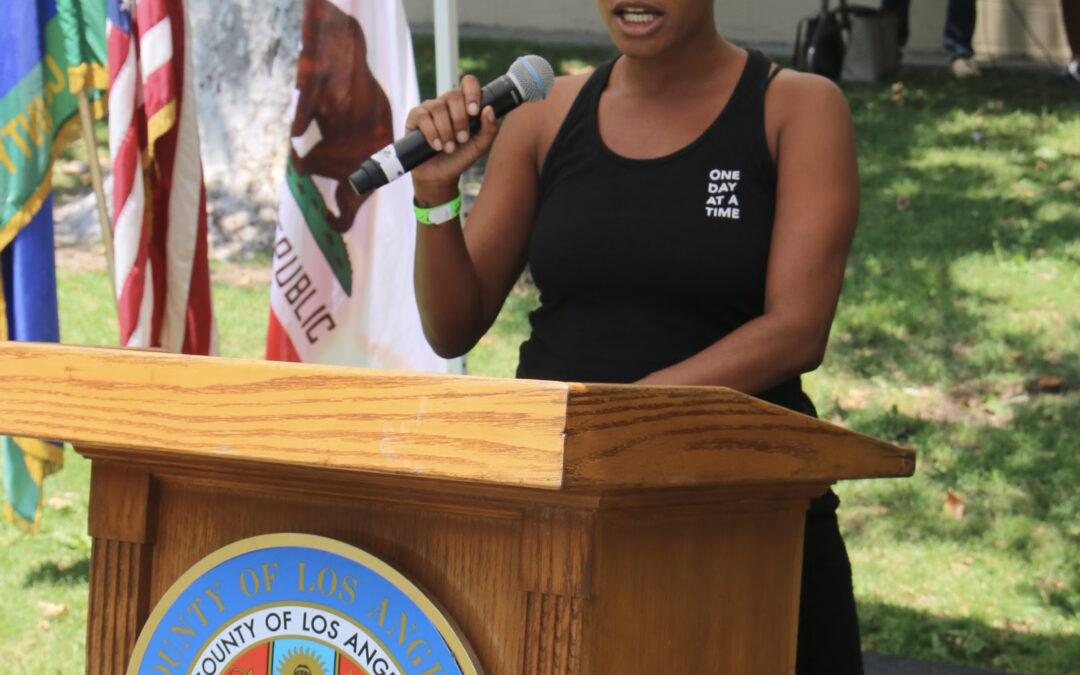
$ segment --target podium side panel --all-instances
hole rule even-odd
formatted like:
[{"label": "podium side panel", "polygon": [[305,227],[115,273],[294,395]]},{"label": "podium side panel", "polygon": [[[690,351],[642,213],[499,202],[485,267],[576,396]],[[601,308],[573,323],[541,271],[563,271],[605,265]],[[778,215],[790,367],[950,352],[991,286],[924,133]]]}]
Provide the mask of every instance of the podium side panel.
[{"label": "podium side panel", "polygon": [[146,601],[149,557],[146,545],[100,539],[95,539],[92,545],[86,652],[86,675],[114,675],[125,672],[140,629],[148,613]]},{"label": "podium side panel", "polygon": [[593,593],[584,624],[585,660],[581,672],[592,675],[616,673],[694,672],[724,674],[793,672],[806,500],[743,505],[734,510],[717,507],[655,512],[611,513],[600,519],[592,585]]},{"label": "podium side panel", "polygon": [[582,598],[546,593],[529,592],[527,602],[527,614],[525,628],[526,651],[523,672],[528,675],[578,675],[581,671],[581,636],[585,602]]},{"label": "podium side panel", "polygon": [[532,506],[525,510],[522,532],[522,584],[528,593],[526,614],[524,674],[575,675],[580,673],[582,622],[586,600],[589,594],[589,570],[592,559],[595,513],[593,508]]},{"label": "podium side panel", "polygon": [[89,586],[86,656],[86,675],[111,675],[124,672],[139,631],[149,611],[148,602],[153,502],[150,476],[147,471],[110,462],[95,462],[92,468],[88,531],[93,538]]}]

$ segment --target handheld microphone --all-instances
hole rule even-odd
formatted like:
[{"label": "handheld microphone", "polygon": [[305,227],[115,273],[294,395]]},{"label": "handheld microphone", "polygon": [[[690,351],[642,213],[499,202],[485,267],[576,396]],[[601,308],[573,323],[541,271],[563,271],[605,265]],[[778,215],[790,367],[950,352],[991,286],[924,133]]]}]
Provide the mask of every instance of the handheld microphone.
[{"label": "handheld microphone", "polygon": [[[490,105],[498,118],[525,102],[542,100],[553,84],[554,74],[551,66],[542,56],[528,55],[517,58],[506,73],[482,88],[481,110]],[[348,178],[349,183],[356,193],[362,195],[390,182],[435,156],[440,152],[430,146],[419,129],[410,132],[363,162],[360,168]],[[475,116],[470,119],[470,132],[474,133],[480,129],[480,116]]]}]

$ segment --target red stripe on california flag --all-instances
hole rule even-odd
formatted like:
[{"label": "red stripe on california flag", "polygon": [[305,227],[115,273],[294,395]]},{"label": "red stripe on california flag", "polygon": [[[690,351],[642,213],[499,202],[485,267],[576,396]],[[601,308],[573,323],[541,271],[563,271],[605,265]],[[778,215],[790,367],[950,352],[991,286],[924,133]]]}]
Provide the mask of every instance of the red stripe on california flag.
[{"label": "red stripe on california flag", "polygon": [[271,307],[267,335],[266,360],[300,362],[301,360],[286,330],[279,322]]}]

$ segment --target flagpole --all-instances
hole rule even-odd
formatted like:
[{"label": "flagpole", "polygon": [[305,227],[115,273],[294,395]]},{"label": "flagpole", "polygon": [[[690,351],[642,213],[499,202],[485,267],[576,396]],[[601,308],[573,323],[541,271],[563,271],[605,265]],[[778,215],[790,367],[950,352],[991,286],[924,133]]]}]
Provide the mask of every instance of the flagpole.
[{"label": "flagpole", "polygon": [[83,138],[86,145],[92,185],[96,196],[96,202],[102,238],[106,254],[112,297],[116,303],[115,283],[116,279],[113,250],[112,228],[107,209],[107,203],[98,158],[96,142],[93,131],[93,120],[90,110],[88,98],[85,90],[80,90],[77,95]]},{"label": "flagpole", "polygon": [[[459,51],[458,32],[458,15],[457,0],[433,0],[435,50],[436,56],[436,96],[458,86]],[[451,373],[465,374],[466,368],[464,356],[448,360],[448,368]]]}]

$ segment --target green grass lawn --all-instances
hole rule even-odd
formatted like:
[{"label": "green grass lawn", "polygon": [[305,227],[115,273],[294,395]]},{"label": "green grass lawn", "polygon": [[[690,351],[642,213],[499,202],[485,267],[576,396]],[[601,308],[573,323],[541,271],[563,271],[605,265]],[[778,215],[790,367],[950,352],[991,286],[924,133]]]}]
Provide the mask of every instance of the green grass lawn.
[{"label": "green grass lawn", "polygon": [[[853,564],[865,648],[881,652],[1025,673],[1074,673],[1080,661],[1080,272],[1080,91],[1035,75],[988,71],[981,80],[958,83],[935,71],[902,72],[902,85],[845,85],[855,118],[863,186],[861,220],[826,361],[805,383],[825,419],[918,450],[917,471],[911,479],[848,482],[840,485],[841,517]],[[69,451],[66,469],[47,480],[48,505],[42,534],[33,539],[0,522],[0,662],[16,673],[82,672],[89,544],[86,534],[88,462]],[[68,343],[115,344],[117,323],[102,272],[59,271],[62,336]],[[258,284],[216,285],[213,298],[219,319],[223,355],[258,358],[262,353],[269,291]],[[493,330],[467,358],[471,373],[511,376],[536,292],[519,283]],[[465,40],[461,60],[484,81],[502,72],[516,53],[544,53],[560,71],[605,57],[603,50]],[[418,62],[430,63],[430,39],[417,38]],[[432,88],[430,71],[421,71],[421,87]]]},{"label": "green grass lawn", "polygon": [[847,86],[857,127],[863,191],[861,220],[826,363],[807,380],[825,418],[918,450],[918,471],[910,480],[858,481],[839,486],[842,519],[854,567],[865,646],[885,652],[1031,673],[1074,673],[1080,661],[1080,455],[1080,91],[1026,74],[994,74],[962,85],[936,72],[907,73],[902,87]]}]

